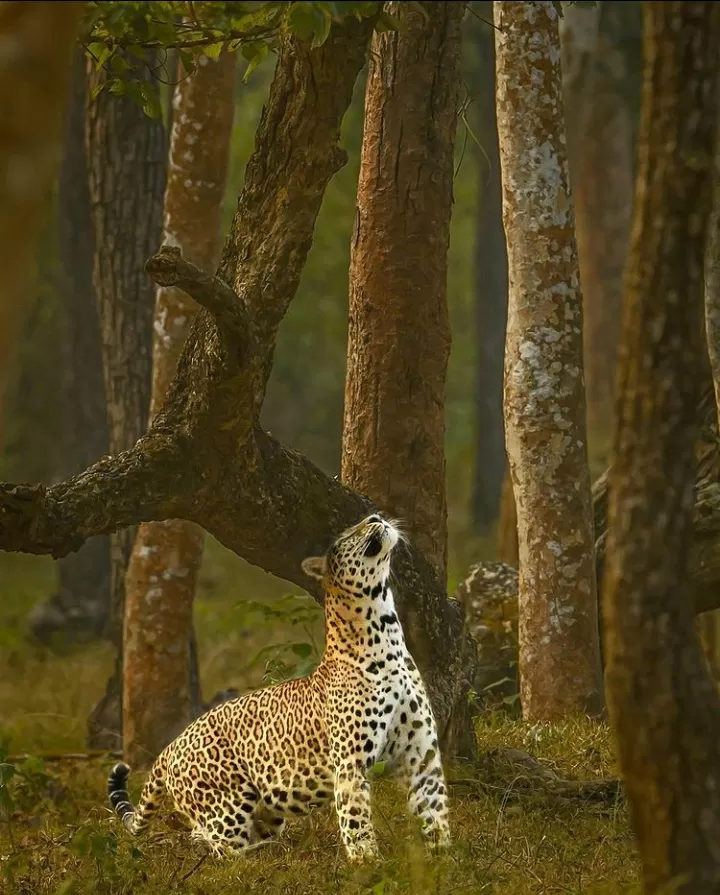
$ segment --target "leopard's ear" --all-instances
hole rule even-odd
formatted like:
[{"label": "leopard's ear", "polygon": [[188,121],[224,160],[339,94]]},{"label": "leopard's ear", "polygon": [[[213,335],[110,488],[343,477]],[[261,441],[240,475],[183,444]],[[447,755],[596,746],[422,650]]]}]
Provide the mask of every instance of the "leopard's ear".
[{"label": "leopard's ear", "polygon": [[307,576],[323,581],[327,568],[327,561],[325,556],[312,556],[304,559],[301,564],[302,569]]}]

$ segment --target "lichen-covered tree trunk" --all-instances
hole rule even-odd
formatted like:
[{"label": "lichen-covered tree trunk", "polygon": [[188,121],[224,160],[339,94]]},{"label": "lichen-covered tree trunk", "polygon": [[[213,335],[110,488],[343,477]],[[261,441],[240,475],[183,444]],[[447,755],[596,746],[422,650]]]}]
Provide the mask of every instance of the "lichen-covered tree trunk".
[{"label": "lichen-covered tree trunk", "polygon": [[[86,92],[85,57],[83,49],[77,49],[73,63],[58,188],[59,290],[63,304],[66,341],[63,373],[65,385],[64,438],[61,453],[62,473],[67,476],[78,473],[108,452],[108,431],[98,311],[92,277],[94,252],[84,140]],[[58,590],[50,599],[34,607],[28,619],[29,628],[39,640],[47,641],[58,635],[83,638],[100,636],[106,627],[110,608],[110,562],[108,537],[102,536],[91,539],[76,552],[60,559],[57,564]]]},{"label": "lichen-covered tree trunk", "polygon": [[[193,630],[193,600],[202,557],[204,539],[202,529],[193,522],[178,519],[140,524],[127,575],[124,637],[123,712],[123,748],[126,759],[136,768],[148,764],[187,725],[198,709],[192,700],[190,647]],[[221,250],[221,213],[227,173],[234,110],[236,54],[222,53],[216,62],[199,54],[194,74],[180,79],[176,89],[164,213],[164,243],[179,247],[187,259],[207,270],[216,268]],[[162,406],[190,327],[200,308],[189,296],[175,286],[157,290],[153,346],[153,378],[150,416],[152,420]]]},{"label": "lichen-covered tree trunk", "polygon": [[350,267],[350,302],[342,465],[342,480],[371,499],[386,512],[399,518],[411,540],[433,561],[440,582],[446,579],[447,543],[445,474],[445,380],[451,340],[446,290],[448,246],[452,199],[453,155],[459,85],[460,29],[465,3],[422,2],[422,10],[405,3],[390,2],[383,7],[403,24],[401,30],[376,34],[372,43],[367,82],[363,141]]},{"label": "lichen-covered tree trunk", "polygon": [[475,4],[478,13],[485,21],[474,21],[476,62],[471,89],[474,95],[475,120],[474,124],[482,149],[479,167],[479,193],[476,224],[475,265],[477,360],[475,387],[476,450],[472,500],[473,520],[478,528],[485,529],[497,521],[501,505],[506,463],[503,412],[503,377],[504,349],[507,314],[507,253],[502,218],[501,177],[495,99],[495,49],[493,29],[490,24],[493,15],[492,0]]},{"label": "lichen-covered tree trunk", "polygon": [[586,444],[582,344],[582,310],[571,198],[566,168],[558,24],[558,14],[553,2],[495,2],[497,93],[497,110],[503,185],[503,215],[508,248],[509,294],[504,400],[507,448],[517,509],[520,570],[519,620],[521,699],[525,716],[547,720],[574,711],[598,711],[602,704],[598,633],[591,493]]},{"label": "lichen-covered tree trunk", "polygon": [[[332,25],[327,41],[317,48],[286,35],[281,42],[274,77],[219,270],[216,278],[184,260],[177,249],[165,248],[146,267],[160,286],[178,285],[203,306],[189,334],[164,405],[147,433],[132,449],[103,460],[81,474],[50,488],[0,483],[0,548],[59,556],[76,549],[87,537],[144,521],[179,518],[195,521],[243,558],[320,596],[316,582],[302,573],[302,559],[323,551],[339,531],[363,517],[373,506],[371,501],[327,476],[302,455],[287,450],[258,425],[279,326],[295,294],[326,185],[346,159],[339,145],[340,125],[366,54],[377,8],[367,8],[368,17]],[[411,543],[399,553],[394,568],[399,612],[407,629],[412,628],[420,650],[418,659],[436,714],[446,755],[475,749],[474,731],[468,717],[467,688],[474,676],[474,652],[458,602],[449,599],[432,563]]]},{"label": "lichen-covered tree trunk", "polygon": [[85,4],[80,2],[13,2],[0,3],[0,44],[7,49],[0,54],[0,242],[0,269],[4,278],[0,300],[0,447],[3,441],[2,411],[15,342],[21,326],[33,269],[32,261],[40,228],[42,207],[56,171],[62,118],[67,99],[72,57],[77,29]]},{"label": "lichen-covered tree trunk", "polygon": [[[140,107],[127,96],[115,96],[105,89],[93,98],[92,90],[106,79],[107,72],[96,69],[94,60],[87,60],[88,90],[85,125],[90,197],[95,245],[93,280],[97,297],[103,348],[103,363],[111,455],[115,455],[133,446],[147,428],[151,389],[153,311],[156,291],[144,268],[146,259],[156,248],[161,239],[163,198],[166,176],[166,141],[162,122],[147,117]],[[121,699],[122,637],[126,571],[135,536],[133,526],[114,533],[111,539],[111,613],[109,633],[118,649],[118,664],[103,698],[87,722],[90,747],[111,746],[117,748],[121,734]],[[128,55],[127,62],[134,77],[149,79],[147,65]]]},{"label": "lichen-covered tree trunk", "polygon": [[633,234],[626,274],[618,391],[618,421],[609,488],[609,524],[604,597],[608,703],[648,893],[720,893],[720,698],[705,666],[693,619],[689,566],[692,538],[695,471],[696,408],[702,380],[701,318],[705,237],[711,205],[720,67],[720,8],[714,2],[645,2],[645,71],[639,139],[639,166]]},{"label": "lichen-covered tree trunk", "polygon": [[622,278],[632,217],[633,155],[631,111],[627,96],[629,75],[623,44],[628,38],[628,3],[617,0],[590,7],[569,6],[564,10],[561,28],[563,60],[565,118],[584,310],[584,359],[589,442],[593,455],[602,466],[606,465],[614,418],[614,390],[621,301]]}]

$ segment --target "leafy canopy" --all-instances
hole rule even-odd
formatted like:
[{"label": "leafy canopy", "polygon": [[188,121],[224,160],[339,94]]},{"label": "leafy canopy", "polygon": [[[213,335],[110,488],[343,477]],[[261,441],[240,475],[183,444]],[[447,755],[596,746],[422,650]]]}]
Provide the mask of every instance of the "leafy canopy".
[{"label": "leafy canopy", "polygon": [[[284,34],[290,34],[317,47],[326,41],[332,24],[351,16],[360,19],[377,16],[376,29],[380,31],[398,28],[398,21],[383,11],[379,2],[185,2],[118,2],[89,2],[81,30],[81,43],[98,68],[103,68],[108,76],[95,92],[106,89],[117,95],[126,95],[138,102],[150,117],[160,117],[160,105],[156,86],[170,50],[176,50],[185,73],[190,75],[197,64],[199,53],[216,59],[223,49],[240,52],[247,63],[244,81],[277,45]],[[137,66],[133,59],[146,64],[156,76],[150,82],[132,76]]]}]

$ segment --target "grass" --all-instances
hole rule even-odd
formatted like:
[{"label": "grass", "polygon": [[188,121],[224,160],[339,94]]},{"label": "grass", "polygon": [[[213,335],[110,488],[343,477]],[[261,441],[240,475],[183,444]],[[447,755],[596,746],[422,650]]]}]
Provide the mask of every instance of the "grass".
[{"label": "grass", "polygon": [[[374,813],[383,858],[359,869],[346,865],[331,807],[291,824],[282,841],[226,865],[206,858],[192,845],[178,816],[165,812],[144,838],[131,840],[106,807],[105,780],[111,760],[44,761],[35,758],[15,766],[15,775],[0,792],[0,892],[33,895],[160,895],[177,892],[201,895],[337,893],[379,895],[467,893],[522,895],[529,893],[639,893],[637,863],[624,805],[565,800],[535,791],[523,779],[501,771],[498,765],[448,768],[452,795],[451,814],[455,843],[449,855],[428,860],[392,780],[377,780]],[[102,692],[112,661],[110,649],[98,644],[51,652],[30,646],[23,635],[23,619],[32,604],[50,591],[53,580],[52,562],[37,558],[0,554],[0,738],[14,754],[83,751],[86,715]],[[277,598],[288,592],[287,586],[248,566],[210,541],[198,596],[197,623],[205,697],[226,686],[245,688],[262,684],[268,658],[277,664],[305,655],[305,649],[258,653],[271,643],[311,643],[319,631],[312,613],[295,624],[262,612],[262,605],[277,606]],[[503,745],[528,751],[566,778],[587,779],[616,775],[612,739],[607,728],[580,718],[556,725],[530,725],[497,713],[478,718],[477,731],[482,753]],[[144,775],[131,777],[131,791],[136,798]],[[246,607],[249,598],[259,603],[251,618]],[[12,772],[0,765],[0,783]]]}]

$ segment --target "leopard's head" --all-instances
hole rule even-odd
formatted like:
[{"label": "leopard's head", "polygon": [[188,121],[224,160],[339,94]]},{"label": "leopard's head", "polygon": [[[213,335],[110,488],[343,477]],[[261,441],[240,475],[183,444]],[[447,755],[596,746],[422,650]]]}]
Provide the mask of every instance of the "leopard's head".
[{"label": "leopard's head", "polygon": [[377,596],[389,574],[391,555],[402,537],[396,523],[383,519],[379,514],[373,514],[342,533],[335,541],[325,556],[306,558],[301,565],[305,574],[323,581],[325,590],[349,592],[357,596]]}]

